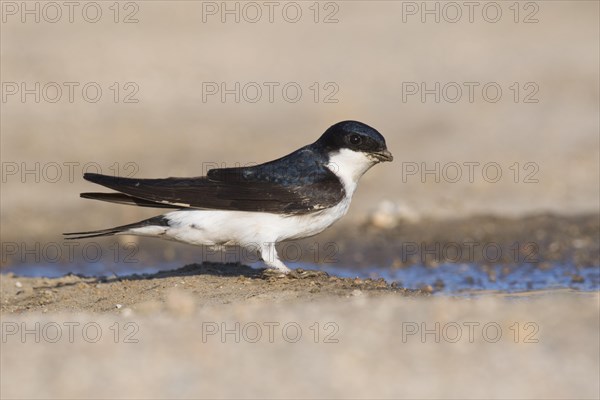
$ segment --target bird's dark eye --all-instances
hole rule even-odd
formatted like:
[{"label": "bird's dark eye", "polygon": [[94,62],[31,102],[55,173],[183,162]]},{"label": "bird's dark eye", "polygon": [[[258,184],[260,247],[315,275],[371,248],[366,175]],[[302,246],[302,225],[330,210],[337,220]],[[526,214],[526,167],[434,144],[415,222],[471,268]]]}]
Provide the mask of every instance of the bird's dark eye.
[{"label": "bird's dark eye", "polygon": [[353,145],[358,145],[362,143],[362,138],[358,135],[351,135],[349,139],[350,143]]}]

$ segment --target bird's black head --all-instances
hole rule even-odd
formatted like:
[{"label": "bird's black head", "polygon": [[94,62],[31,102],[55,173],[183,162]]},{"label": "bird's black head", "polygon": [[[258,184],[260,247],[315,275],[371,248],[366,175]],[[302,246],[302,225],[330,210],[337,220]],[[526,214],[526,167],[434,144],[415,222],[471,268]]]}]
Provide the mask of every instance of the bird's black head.
[{"label": "bird's black head", "polygon": [[329,152],[338,150],[347,149],[358,152],[362,152],[377,161],[392,161],[394,156],[388,151],[384,137],[375,129],[361,122],[349,120],[337,123],[326,130],[316,143],[324,148]]}]

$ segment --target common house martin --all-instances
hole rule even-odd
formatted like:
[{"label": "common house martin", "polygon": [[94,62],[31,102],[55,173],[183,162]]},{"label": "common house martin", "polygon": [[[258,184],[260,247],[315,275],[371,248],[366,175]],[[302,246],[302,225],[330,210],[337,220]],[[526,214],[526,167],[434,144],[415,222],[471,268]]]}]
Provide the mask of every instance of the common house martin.
[{"label": "common house martin", "polygon": [[83,198],[147,207],[177,209],[136,223],[95,231],[67,233],[69,240],[114,235],[134,235],[156,237],[197,245],[216,247],[236,245],[257,250],[267,266],[284,273],[291,271],[279,258],[275,246],[278,242],[309,237],[320,233],[346,214],[360,177],[376,163],[393,160],[392,154],[388,151],[384,137],[374,128],[358,121],[344,121],[331,126],[317,141],[274,161],[247,167],[212,169],[203,177],[150,179],[125,178],[92,173],[83,174],[85,179],[117,191],[117,193],[80,193]]}]

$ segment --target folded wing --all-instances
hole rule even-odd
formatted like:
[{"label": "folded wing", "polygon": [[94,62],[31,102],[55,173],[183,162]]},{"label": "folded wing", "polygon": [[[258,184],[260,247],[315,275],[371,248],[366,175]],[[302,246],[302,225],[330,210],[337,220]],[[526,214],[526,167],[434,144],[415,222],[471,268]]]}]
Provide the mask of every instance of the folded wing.
[{"label": "folded wing", "polygon": [[82,197],[91,198],[125,204],[134,204],[139,206],[156,207],[210,209],[299,214],[325,209],[338,203],[344,196],[344,190],[336,176],[331,173],[316,177],[309,181],[296,183],[288,180],[283,183],[243,175],[242,171],[226,171],[219,180],[216,173],[211,177],[150,179],[123,178],[90,173],[84,174],[85,179],[112,189],[121,193],[83,193]]}]

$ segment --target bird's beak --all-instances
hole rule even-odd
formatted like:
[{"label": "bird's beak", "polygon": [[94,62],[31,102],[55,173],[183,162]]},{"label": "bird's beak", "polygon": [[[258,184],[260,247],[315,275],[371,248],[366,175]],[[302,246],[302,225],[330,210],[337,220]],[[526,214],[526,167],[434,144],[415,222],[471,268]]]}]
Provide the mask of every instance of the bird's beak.
[{"label": "bird's beak", "polygon": [[393,161],[393,155],[387,149],[380,152],[375,152],[371,153],[371,155],[380,161],[386,161],[390,162]]}]

